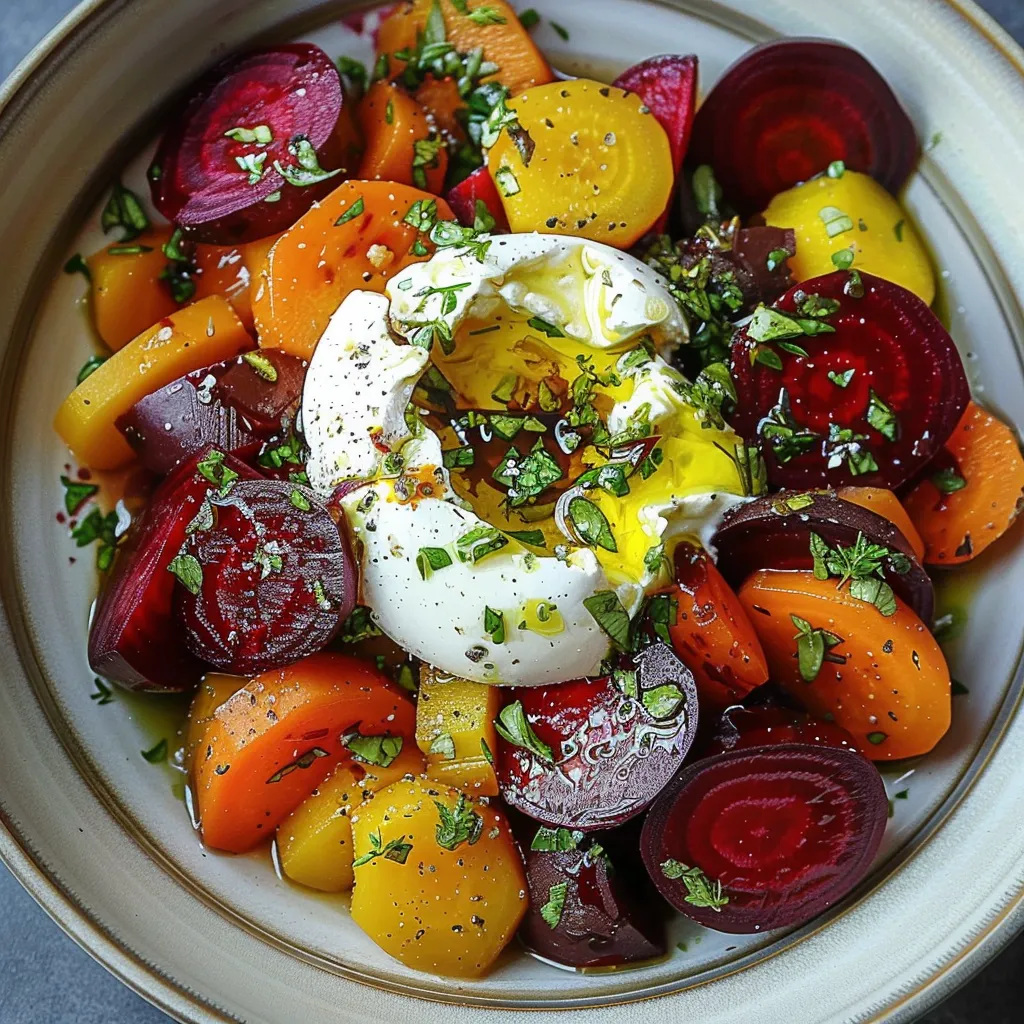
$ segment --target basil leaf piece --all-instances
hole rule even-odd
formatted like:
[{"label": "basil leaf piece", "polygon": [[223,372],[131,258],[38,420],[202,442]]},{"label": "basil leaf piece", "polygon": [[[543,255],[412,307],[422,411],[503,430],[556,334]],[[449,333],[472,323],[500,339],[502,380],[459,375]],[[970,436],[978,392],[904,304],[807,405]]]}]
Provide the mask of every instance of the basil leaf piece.
[{"label": "basil leaf piece", "polygon": [[416,564],[422,579],[426,580],[433,572],[447,567],[453,564],[453,560],[447,549],[436,547],[421,547],[416,558]]},{"label": "basil leaf piece", "polygon": [[[340,226],[357,217],[361,216],[365,211],[365,205],[364,198],[361,194],[354,203],[345,211],[341,214],[335,222],[335,226]],[[407,213],[406,221],[409,215]]]},{"label": "basil leaf piece", "polygon": [[953,469],[949,468],[945,468],[933,474],[930,478],[932,483],[942,494],[946,495],[954,493],[966,487],[967,485],[967,480]]},{"label": "basil leaf piece", "polygon": [[630,618],[614,590],[596,592],[583,601],[584,606],[603,630],[620,650],[629,652],[633,649]]},{"label": "basil leaf piece", "polygon": [[192,595],[198,595],[202,587],[203,579],[203,572],[201,564],[195,556],[188,554],[179,554],[168,564],[167,568]]},{"label": "basil leaf piece", "polygon": [[437,755],[446,760],[453,760],[456,756],[456,751],[453,737],[448,733],[441,733],[433,739],[429,747],[428,754]]},{"label": "basil leaf piece", "polygon": [[540,908],[539,912],[544,921],[553,929],[557,928],[561,919],[568,890],[568,882],[564,881],[553,885],[549,888],[548,901]]},{"label": "basil leaf piece", "polygon": [[506,641],[506,633],[504,614],[485,605],[484,620],[484,631],[490,635],[492,642],[503,645]]},{"label": "basil leaf piece", "polygon": [[569,500],[567,514],[581,540],[588,546],[598,546],[610,552],[617,552],[618,548],[608,520],[600,508],[588,499],[578,496]]},{"label": "basil leaf piece", "polygon": [[405,842],[405,834],[390,841],[385,845],[382,841],[379,829],[369,835],[370,851],[360,856],[353,861],[353,867],[358,867],[368,863],[381,856],[388,860],[401,864],[405,864],[412,849],[412,844]]},{"label": "basil leaf piece", "polygon": [[357,732],[353,732],[342,736],[342,742],[350,751],[356,761],[384,768],[388,767],[399,755],[403,747],[403,737],[384,735],[364,735]]},{"label": "basil leaf piece", "polygon": [[381,636],[383,632],[373,623],[371,609],[366,606],[357,605],[341,627],[340,638],[343,643],[354,644],[369,638]]},{"label": "basil leaf piece", "polygon": [[545,536],[542,530],[536,529],[535,530],[517,531],[504,531],[508,536],[523,544],[539,547],[546,547],[546,543]]},{"label": "basil leaf piece", "polygon": [[523,748],[542,760],[550,764],[554,764],[554,756],[551,748],[538,737],[527,720],[521,701],[518,700],[502,709],[494,723],[496,731],[508,743]]},{"label": "basil leaf piece", "polygon": [[142,757],[150,764],[157,764],[166,761],[168,752],[168,741],[164,738],[157,742],[152,748],[140,752]]},{"label": "basil leaf piece", "polygon": [[541,825],[532,839],[530,847],[531,851],[548,852],[565,852],[577,849],[579,843],[585,837],[582,832],[561,827],[552,829]]},{"label": "basil leaf piece", "polygon": [[96,494],[99,489],[98,485],[79,481],[72,480],[66,476],[62,475],[60,481],[64,489],[64,504],[68,515],[72,516],[76,514],[83,504]]},{"label": "basil leaf piece", "polygon": [[896,441],[899,434],[899,427],[897,419],[891,407],[872,389],[869,393],[869,403],[866,415],[866,419],[869,425],[889,441]]},{"label": "basil leaf piece", "polygon": [[472,805],[465,795],[460,793],[454,808],[449,808],[444,802],[434,800],[440,820],[435,830],[435,838],[438,845],[452,852],[464,842],[473,845],[480,839],[483,827],[483,818],[472,809]]},{"label": "basil leaf piece", "polygon": [[643,705],[653,718],[661,720],[673,717],[685,700],[685,693],[676,685],[670,683],[644,691],[641,697]]}]

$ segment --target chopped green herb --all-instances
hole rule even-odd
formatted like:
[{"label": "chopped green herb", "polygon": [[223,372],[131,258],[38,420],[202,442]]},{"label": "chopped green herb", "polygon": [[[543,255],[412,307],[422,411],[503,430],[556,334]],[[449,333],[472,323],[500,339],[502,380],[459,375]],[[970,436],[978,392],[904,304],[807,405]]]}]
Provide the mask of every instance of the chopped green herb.
[{"label": "chopped green herb", "polygon": [[446,548],[434,547],[421,547],[416,558],[416,564],[422,579],[427,579],[433,572],[447,567],[453,564],[453,560]]},{"label": "chopped green herb", "polygon": [[99,489],[98,485],[72,480],[66,476],[61,475],[60,481],[64,489],[64,504],[68,515],[75,515],[84,503],[95,495]]},{"label": "chopped green herb", "polygon": [[677,685],[670,683],[644,691],[641,698],[643,704],[647,711],[656,719],[666,719],[674,716],[687,697]]},{"label": "chopped green herb", "polygon": [[846,462],[850,472],[854,476],[877,471],[878,466],[870,450],[861,443],[868,440],[867,436],[855,433],[851,428],[840,428],[834,421],[829,424],[829,434],[824,447],[824,453],[828,456],[827,469],[836,469]]},{"label": "chopped green herb", "polygon": [[362,605],[357,605],[343,625],[341,631],[341,639],[343,643],[354,644],[366,639],[382,635],[381,630],[373,623],[371,609]]},{"label": "chopped green herb", "polygon": [[455,542],[456,552],[461,562],[475,564],[490,555],[507,546],[509,540],[499,530],[483,523],[462,535]]},{"label": "chopped green herb", "polygon": [[91,273],[87,263],[80,253],[74,253],[65,263],[63,269],[65,273],[69,274],[80,273],[85,277],[87,281],[92,282]]},{"label": "chopped green herb", "polygon": [[953,469],[946,467],[931,475],[930,479],[933,484],[942,494],[947,495],[954,493],[967,487],[967,480]]},{"label": "chopped green herb", "polygon": [[777,248],[768,253],[766,263],[766,267],[769,272],[773,272],[794,254],[787,249],[783,248]]},{"label": "chopped green herb", "polygon": [[534,836],[530,846],[531,851],[548,852],[564,852],[576,850],[585,836],[582,832],[561,827],[554,829],[540,826]]},{"label": "chopped green herb", "polygon": [[781,311],[761,304],[756,310],[746,330],[746,334],[751,340],[764,343],[835,332],[835,328],[816,317],[806,318],[795,318]]},{"label": "chopped green herb", "polygon": [[611,552],[616,552],[618,548],[608,520],[600,508],[588,499],[576,496],[569,500],[567,511],[567,515],[581,541],[588,546],[598,546]]},{"label": "chopped green herb", "polygon": [[168,741],[164,738],[157,742],[152,748],[140,752],[142,757],[150,764],[157,764],[166,761],[168,750]]},{"label": "chopped green herb", "polygon": [[852,247],[838,251],[832,254],[831,260],[834,266],[840,270],[848,270],[853,264],[855,257]]},{"label": "chopped green herb", "polygon": [[114,701],[114,694],[112,690],[103,680],[98,677],[94,677],[95,692],[90,695],[90,699],[96,702],[98,706],[104,706]]},{"label": "chopped green herb", "polygon": [[442,459],[444,467],[450,469],[472,467],[475,462],[475,452],[473,447],[468,445],[457,448],[446,450],[442,452]]},{"label": "chopped green herb", "polygon": [[829,164],[826,172],[828,177],[835,179],[841,178],[844,174],[846,170],[845,163],[841,160],[836,160]]},{"label": "chopped green herb", "polygon": [[549,19],[549,23],[554,31],[557,33],[562,40],[567,42],[570,38],[569,33],[563,26]]},{"label": "chopped green herb", "polygon": [[439,756],[446,760],[453,760],[456,756],[456,750],[453,737],[448,733],[441,733],[432,740],[428,750],[428,754]]},{"label": "chopped green herb", "polygon": [[532,28],[538,24],[540,20],[540,15],[535,9],[529,8],[519,13],[519,19],[522,26],[528,30]]},{"label": "chopped green herb", "polygon": [[77,547],[84,547],[98,540],[96,563],[100,571],[106,571],[112,564],[118,541],[116,530],[118,523],[118,514],[114,510],[105,515],[97,508],[93,508],[85,518],[70,533]]},{"label": "chopped green herb", "polygon": [[412,174],[415,185],[424,191],[427,187],[426,169],[435,169],[439,166],[440,154],[446,145],[444,139],[438,135],[433,135],[427,138],[414,140],[413,148],[414,152],[412,164]]},{"label": "chopped green herb", "polygon": [[536,529],[535,530],[517,531],[505,531],[508,536],[521,543],[538,547],[545,547],[546,543],[544,534],[542,530]]},{"label": "chopped green herb", "polygon": [[819,210],[819,218],[825,226],[829,239],[854,229],[854,223],[851,217],[839,208],[832,206],[827,206]]},{"label": "chopped green herb", "polygon": [[393,124],[394,118],[394,107],[393,100],[389,99],[385,109],[385,122],[389,125]]},{"label": "chopped green herb", "polygon": [[509,743],[527,750],[540,759],[548,763],[554,763],[554,756],[551,748],[538,737],[528,722],[521,700],[517,701],[503,708],[494,722],[495,728],[499,735]]},{"label": "chopped green herb", "polygon": [[287,148],[289,153],[295,160],[294,164],[283,165],[278,159],[274,161],[273,167],[288,183],[298,187],[305,187],[317,184],[342,173],[342,167],[327,171],[320,166],[316,150],[305,135],[296,135],[289,142]]},{"label": "chopped green herb", "polygon": [[583,601],[584,606],[602,629],[621,650],[629,652],[632,648],[631,625],[629,616],[615,591],[598,591]]},{"label": "chopped green herb", "polygon": [[101,214],[101,227],[104,233],[108,233],[112,228],[120,227],[123,233],[119,241],[123,243],[131,241],[150,228],[150,221],[138,197],[117,180],[113,186],[111,195]]},{"label": "chopped green herb", "polygon": [[890,406],[872,389],[870,393],[869,403],[866,415],[866,419],[869,425],[890,441],[896,441],[899,433],[899,427],[897,419]]},{"label": "chopped green herb", "polygon": [[894,226],[894,232],[897,242],[902,243],[905,223],[904,219],[900,219]]},{"label": "chopped green herb", "polygon": [[368,863],[381,856],[388,860],[401,864],[405,864],[412,849],[412,844],[405,842],[405,834],[390,841],[384,846],[379,829],[369,835],[370,850],[353,861],[353,867],[358,867]]},{"label": "chopped green herb", "polygon": [[472,10],[466,11],[466,15],[470,21],[479,26],[485,27],[490,25],[501,24],[505,24],[507,20],[501,13],[491,6],[481,6]]},{"label": "chopped green herb", "polygon": [[676,624],[678,616],[678,600],[669,594],[655,594],[648,599],[645,610],[647,618],[657,636],[665,643],[671,646],[670,627]]},{"label": "chopped green herb", "polygon": [[799,426],[792,415],[789,396],[786,389],[782,389],[777,403],[759,425],[760,436],[769,443],[776,459],[779,463],[784,464],[795,458],[812,450],[820,440],[820,435]]},{"label": "chopped green herb", "polygon": [[297,489],[293,489],[290,494],[290,502],[292,506],[301,511],[310,511],[312,506],[309,500],[303,492]]},{"label": "chopped green herb", "polygon": [[364,735],[356,731],[342,736],[342,743],[352,754],[356,761],[384,768],[388,767],[400,755],[404,742],[402,736],[376,735]]},{"label": "chopped green herb", "polygon": [[243,353],[242,358],[262,379],[272,383],[277,381],[278,377],[278,371],[274,364],[265,353],[255,351]]},{"label": "chopped green herb", "polygon": [[527,321],[528,326],[543,333],[550,338],[564,338],[565,334],[558,326],[554,325],[539,317],[536,316],[531,318]]},{"label": "chopped green herb", "polygon": [[539,912],[543,920],[553,929],[557,928],[560,923],[568,890],[568,881],[563,881],[549,887],[548,901],[540,908]]},{"label": "chopped green herb", "polygon": [[841,305],[838,300],[833,299],[816,294],[808,294],[799,290],[795,295],[797,307],[802,316],[812,318],[826,318],[831,316],[839,310]]},{"label": "chopped green herb", "polygon": [[365,205],[364,198],[361,194],[352,205],[344,212],[339,216],[335,222],[335,226],[340,226],[357,217],[361,216],[365,211]]},{"label": "chopped green herb", "polygon": [[504,614],[485,605],[484,620],[484,631],[490,635],[492,642],[503,645],[506,641],[506,633]]},{"label": "chopped green herb", "polygon": [[851,368],[841,372],[829,370],[827,374],[829,380],[838,387],[845,389],[850,384],[856,372],[854,368]]},{"label": "chopped green herb", "polygon": [[503,197],[508,198],[517,195],[521,190],[518,180],[510,167],[501,165],[495,173],[495,181]]},{"label": "chopped green herb", "polygon": [[874,745],[881,745],[888,737],[886,733],[879,731],[875,731],[867,734],[868,741]]},{"label": "chopped green herb", "polygon": [[225,454],[218,449],[211,449],[203,459],[199,461],[196,467],[200,474],[213,485],[219,487],[221,496],[226,495],[238,478],[238,473],[225,464]]},{"label": "chopped green herb", "polygon": [[358,100],[365,92],[370,78],[366,67],[362,62],[347,56],[342,56],[336,59],[335,64],[347,87],[347,99]]},{"label": "chopped green herb", "polygon": [[820,628],[815,629],[804,619],[791,613],[790,618],[798,632],[794,637],[797,641],[797,651],[799,671],[805,682],[810,683],[815,681],[824,662],[826,654],[831,648],[844,642],[839,636]]},{"label": "chopped green herb", "polygon": [[464,793],[460,793],[454,808],[449,808],[444,802],[434,800],[440,820],[435,830],[435,838],[438,845],[452,852],[464,842],[473,845],[480,839],[483,827],[483,818],[473,810],[473,806]]}]

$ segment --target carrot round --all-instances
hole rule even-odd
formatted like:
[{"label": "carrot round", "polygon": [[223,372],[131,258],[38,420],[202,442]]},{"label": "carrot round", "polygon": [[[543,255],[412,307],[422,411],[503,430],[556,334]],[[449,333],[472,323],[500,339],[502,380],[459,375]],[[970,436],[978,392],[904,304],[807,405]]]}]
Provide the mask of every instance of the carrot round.
[{"label": "carrot round", "polygon": [[279,236],[271,236],[254,242],[227,247],[196,244],[194,254],[196,292],[194,296],[196,300],[215,294],[221,295],[229,301],[247,330],[253,330],[252,298],[253,282],[256,279],[269,251]]},{"label": "carrot round", "polygon": [[377,81],[369,90],[360,103],[357,116],[366,143],[358,176],[363,179],[396,182],[416,186],[436,194],[442,191],[448,162],[448,154],[445,142],[434,130],[423,107],[405,91],[385,81]]},{"label": "carrot round", "polygon": [[411,251],[426,238],[404,219],[416,201],[435,202],[437,219],[453,219],[447,203],[419,190],[392,182],[350,181],[343,183],[279,238],[265,260],[253,292],[253,312],[261,346],[283,350],[302,359],[310,357],[331,316],[349,293],[357,288],[382,293],[389,278],[411,263],[427,258],[432,252],[432,245],[422,245],[422,256]]},{"label": "carrot round", "polygon": [[[405,63],[393,57],[396,52],[416,49],[417,33],[423,31],[434,3],[438,3],[444,18],[447,39],[457,51],[464,54],[479,47],[483,49],[484,59],[499,66],[499,71],[493,76],[509,89],[513,95],[527,88],[552,81],[554,76],[549,65],[521,23],[515,9],[505,0],[406,0],[382,23],[377,36],[377,52],[388,55],[390,76],[395,77],[405,69]],[[473,16],[478,8],[490,8],[487,16]]]},{"label": "carrot round", "polygon": [[741,700],[751,691],[768,681],[768,668],[759,640],[745,609],[705,551],[684,543],[676,550],[676,569],[677,583],[670,593],[676,604],[676,620],[668,626],[672,644],[680,658],[693,673],[701,700],[715,707],[723,707]]},{"label": "carrot round", "polygon": [[941,649],[922,621],[897,597],[895,614],[886,617],[873,605],[851,596],[848,585],[838,589],[836,579],[819,580],[810,572],[763,570],[748,578],[738,593],[762,644],[773,680],[810,713],[837,723],[852,734],[863,754],[876,761],[906,758],[929,752],[948,730],[951,716],[951,681]]},{"label": "carrot round", "polygon": [[240,854],[273,835],[274,829],[349,753],[342,738],[357,728],[362,735],[413,736],[415,727],[415,709],[405,692],[364,662],[343,654],[319,653],[294,664],[256,676],[211,713],[196,746],[197,754],[192,769],[193,791],[206,846]]},{"label": "carrot round", "polygon": [[935,470],[908,495],[904,503],[925,544],[925,562],[934,565],[951,565],[963,563],[977,556],[1009,529],[1024,506],[1024,462],[1017,439],[1010,427],[971,401],[935,464]]},{"label": "carrot round", "polygon": [[918,561],[922,561],[924,556],[924,544],[907,511],[893,492],[883,488],[847,486],[837,489],[837,496],[841,499],[867,509],[887,519],[901,531],[906,539]]},{"label": "carrot round", "polygon": [[176,311],[179,307],[162,275],[170,262],[161,249],[171,236],[170,228],[156,228],[142,234],[128,243],[112,243],[86,259],[92,283],[90,299],[92,315],[97,331],[104,342],[116,352],[145,330]]}]

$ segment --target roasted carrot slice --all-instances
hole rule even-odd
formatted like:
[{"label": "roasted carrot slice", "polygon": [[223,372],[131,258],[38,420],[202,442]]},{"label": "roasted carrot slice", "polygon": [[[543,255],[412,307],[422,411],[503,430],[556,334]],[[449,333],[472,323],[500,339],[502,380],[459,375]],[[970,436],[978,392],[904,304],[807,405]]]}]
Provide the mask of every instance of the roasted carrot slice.
[{"label": "roasted carrot slice", "polygon": [[[479,47],[483,49],[484,59],[499,66],[495,77],[515,95],[526,88],[552,81],[554,77],[549,65],[521,23],[514,8],[503,0],[409,0],[383,22],[377,36],[378,53],[388,54],[390,74],[393,78],[404,70],[406,63],[393,57],[396,52],[415,49],[418,33],[423,31],[434,4],[438,3],[444,18],[447,39],[459,53],[467,53]],[[474,15],[479,8],[488,8],[486,15]]]},{"label": "roasted carrot slice", "polygon": [[458,116],[458,111],[465,108],[466,104],[460,94],[456,80],[451,77],[438,79],[429,73],[415,94],[415,99],[429,114],[440,131],[448,139],[461,140],[465,138],[465,132]]},{"label": "roasted carrot slice", "polygon": [[905,506],[925,544],[925,562],[934,565],[951,565],[965,562],[977,556],[1010,528],[1024,506],[1024,463],[1017,438],[1007,425],[971,401],[941,454],[936,458],[933,471],[906,497]]},{"label": "roasted carrot slice", "polygon": [[318,653],[294,664],[259,675],[213,711],[196,745],[197,753],[192,770],[193,790],[205,844],[213,848],[242,853],[271,835],[279,823],[306,798],[339,762],[351,756],[348,745],[357,733],[363,737],[412,736],[415,726],[415,709],[405,692],[364,662],[342,654]]},{"label": "roasted carrot slice", "polygon": [[894,493],[890,490],[882,488],[847,486],[838,489],[837,496],[841,499],[872,511],[888,520],[899,529],[906,539],[918,560],[922,562],[924,555],[924,544],[907,511]]},{"label": "roasted carrot slice", "polygon": [[195,246],[194,257],[196,290],[194,298],[197,300],[214,294],[221,295],[229,301],[247,330],[253,330],[252,298],[253,282],[258,279],[259,272],[271,248],[279,236],[272,236],[254,242],[228,247],[199,244]]},{"label": "roasted carrot slice", "polygon": [[951,679],[943,654],[926,625],[897,597],[895,613],[886,617],[872,604],[851,596],[849,585],[838,589],[836,579],[817,580],[811,571],[760,571],[747,579],[738,596],[748,612],[762,644],[773,680],[810,713],[846,728],[864,754],[876,762],[922,755],[931,750],[948,730],[951,716]]},{"label": "roasted carrot slice", "polygon": [[152,325],[175,312],[179,306],[162,276],[169,263],[161,248],[171,236],[170,228],[158,228],[146,232],[128,243],[114,242],[86,259],[92,282],[90,300],[94,323],[101,338],[115,352]]},{"label": "roasted carrot slice", "polygon": [[676,602],[676,621],[669,625],[669,633],[675,652],[693,673],[701,700],[717,708],[741,701],[749,692],[768,681],[768,669],[758,637],[745,609],[705,551],[688,544],[681,544],[676,551],[676,585],[669,594]]},{"label": "roasted carrot slice", "polygon": [[228,302],[219,296],[212,296],[177,311],[142,333],[101,365],[70,394],[56,414],[53,426],[81,463],[100,470],[117,468],[132,461],[134,453],[116,427],[116,420],[142,398],[194,370],[229,359],[252,347],[252,340]]},{"label": "roasted carrot slice", "polygon": [[413,185],[436,194],[442,191],[448,160],[446,143],[431,126],[424,108],[405,91],[384,81],[377,81],[359,104],[358,119],[366,142],[358,177],[368,180],[379,180]]},{"label": "roasted carrot slice", "polygon": [[253,296],[253,311],[261,347],[279,348],[301,358],[309,358],[329,320],[346,296],[356,288],[382,293],[389,278],[411,263],[427,258],[434,249],[414,225],[404,220],[416,202],[435,203],[437,219],[452,219],[452,212],[444,201],[419,190],[392,182],[346,181],[303,217],[275,243],[264,263]]}]

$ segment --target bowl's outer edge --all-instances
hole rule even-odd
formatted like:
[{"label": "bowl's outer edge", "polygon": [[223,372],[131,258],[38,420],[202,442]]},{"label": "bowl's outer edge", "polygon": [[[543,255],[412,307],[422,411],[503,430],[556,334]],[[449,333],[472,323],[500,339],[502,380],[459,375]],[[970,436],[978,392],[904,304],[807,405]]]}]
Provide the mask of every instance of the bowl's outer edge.
[{"label": "bowl's outer edge", "polygon": [[[19,724],[0,743],[0,856],[57,922],[124,981],[181,1021],[280,1020],[388,1021],[409,1018],[425,1022],[480,1019],[488,1011],[426,1003],[352,983],[316,970],[241,934],[204,904],[187,896],[121,829],[65,754],[36,698],[28,667],[8,656],[2,668],[0,719]],[[748,1021],[751,1004],[770,1021],[911,1020],[997,951],[1024,920],[1024,792],[1015,782],[1024,750],[1024,718],[1010,717],[970,793],[932,838],[880,888],[829,927],[770,961],[670,998],[625,1007],[585,1010],[588,1022],[693,1019],[709,1024]],[[205,0],[98,0],[83,5],[19,68],[0,96],[0,179],[6,183],[0,214],[0,236],[9,255],[0,282],[0,333],[4,346],[0,408],[8,407],[14,340],[24,335],[31,312],[22,304],[61,224],[69,188],[49,202],[34,183],[61,173],[87,181],[95,164],[87,128],[94,117],[122,118],[126,135],[134,118],[94,106],[114,76],[124,87],[164,96],[218,54],[253,35],[255,22],[246,0],[219,0],[214,16]],[[787,33],[836,35],[864,48],[893,80],[920,124],[943,132],[947,143],[931,156],[966,198],[1018,294],[1024,294],[1024,210],[1016,175],[1024,163],[1024,144],[1014,131],[1024,115],[1024,54],[970,2],[919,0],[912,25],[884,0],[866,0],[846,8],[804,0],[733,0],[730,7]],[[5,590],[0,650],[14,654],[18,617]],[[258,6],[261,26],[294,14],[298,4],[274,0]],[[975,132],[1000,141],[1000,159],[980,163],[970,141]],[[900,919],[900,947],[877,943],[878,931]],[[931,67],[936,97],[912,88],[921,67]],[[971,75],[952,73],[939,90],[938,69],[954,57]],[[218,992],[230,1008],[213,1008],[198,992]],[[175,929],[153,927],[175,906]],[[45,814],[25,793],[46,791]],[[205,25],[198,43],[184,25]],[[147,55],[172,53],[181,59],[148,61]],[[557,1011],[538,1011],[537,1018],[555,1020]]]}]

